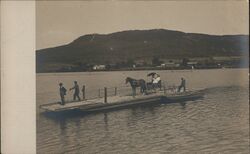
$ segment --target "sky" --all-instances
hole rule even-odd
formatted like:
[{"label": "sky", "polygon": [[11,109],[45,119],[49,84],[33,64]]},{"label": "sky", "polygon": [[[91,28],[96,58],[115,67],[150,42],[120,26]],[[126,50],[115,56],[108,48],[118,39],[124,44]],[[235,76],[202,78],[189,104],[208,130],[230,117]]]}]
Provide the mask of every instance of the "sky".
[{"label": "sky", "polygon": [[127,30],[133,30],[156,29],[160,28],[181,31],[189,33],[198,33],[218,35],[249,34],[248,0],[227,0],[221,1],[209,0],[202,0],[184,1],[180,0],[170,1],[127,1],[109,0],[107,1],[36,1],[36,49],[40,49],[58,46],[70,43],[71,42],[82,35],[95,33],[104,34]]}]

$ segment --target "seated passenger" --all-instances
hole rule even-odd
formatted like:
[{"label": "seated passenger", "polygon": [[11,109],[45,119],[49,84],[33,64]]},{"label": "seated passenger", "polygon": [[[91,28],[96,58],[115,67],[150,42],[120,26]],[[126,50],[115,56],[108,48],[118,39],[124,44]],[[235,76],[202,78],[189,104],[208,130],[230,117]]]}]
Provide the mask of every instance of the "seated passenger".
[{"label": "seated passenger", "polygon": [[160,85],[161,81],[160,76],[157,74],[155,74],[153,78],[153,82],[152,80],[153,86],[155,88],[160,88],[161,86],[160,87],[161,83]]}]

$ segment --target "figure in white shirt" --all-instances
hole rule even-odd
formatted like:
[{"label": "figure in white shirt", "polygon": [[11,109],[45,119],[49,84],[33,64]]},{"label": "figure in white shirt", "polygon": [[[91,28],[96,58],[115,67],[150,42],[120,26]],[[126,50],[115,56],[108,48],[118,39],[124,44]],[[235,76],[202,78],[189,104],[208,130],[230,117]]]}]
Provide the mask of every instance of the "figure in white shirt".
[{"label": "figure in white shirt", "polygon": [[152,80],[153,86],[154,89],[159,88],[161,88],[161,82],[160,75],[156,74],[153,76],[153,82]]}]

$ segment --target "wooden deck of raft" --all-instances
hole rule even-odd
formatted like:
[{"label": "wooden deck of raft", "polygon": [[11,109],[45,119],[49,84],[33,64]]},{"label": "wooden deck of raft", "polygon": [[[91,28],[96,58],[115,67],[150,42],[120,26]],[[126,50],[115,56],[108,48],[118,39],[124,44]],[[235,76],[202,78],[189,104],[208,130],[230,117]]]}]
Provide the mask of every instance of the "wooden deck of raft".
[{"label": "wooden deck of raft", "polygon": [[134,105],[157,102],[161,101],[162,99],[176,101],[184,99],[188,99],[201,97],[201,94],[196,92],[189,92],[172,94],[168,94],[166,95],[162,92],[157,92],[159,93],[155,93],[147,95],[138,95],[134,97],[132,96],[113,96],[107,97],[107,103],[104,102],[104,98],[99,98],[93,99],[74,102],[69,102],[64,105],[62,105],[58,103],[53,103],[41,105],[40,108],[46,111],[56,112],[61,111],[66,111],[76,109],[80,109],[84,111],[92,111],[103,110],[121,107],[133,105]]}]

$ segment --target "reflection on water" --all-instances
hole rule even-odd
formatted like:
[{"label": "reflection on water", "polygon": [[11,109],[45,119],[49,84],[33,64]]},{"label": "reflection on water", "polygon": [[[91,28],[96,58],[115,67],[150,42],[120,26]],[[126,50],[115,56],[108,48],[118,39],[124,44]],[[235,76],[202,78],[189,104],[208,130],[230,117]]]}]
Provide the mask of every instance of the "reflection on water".
[{"label": "reflection on water", "polygon": [[[129,153],[249,153],[249,104],[248,100],[249,94],[248,82],[247,77],[241,76],[247,73],[248,70],[204,70],[195,72],[173,72],[174,75],[168,72],[160,72],[163,79],[178,83],[176,76],[183,76],[187,79],[189,87],[193,84],[193,88],[203,88],[206,94],[204,99],[172,104],[162,104],[144,107],[138,107],[102,113],[87,114],[80,112],[67,112],[60,114],[44,114],[38,111],[37,118],[37,152],[42,154],[47,153],[122,153],[126,154]],[[124,76],[141,76],[148,73],[140,71],[138,72],[103,72],[99,74],[91,75],[87,75],[83,73],[69,74],[56,74],[56,77],[50,74],[46,75],[38,75],[37,80],[37,101],[38,105],[53,101],[57,99],[57,87],[54,88],[52,82],[62,81],[67,85],[76,78],[81,82],[95,78],[102,78],[108,76],[115,76],[113,83],[117,85],[124,84],[123,79]],[[93,87],[102,86],[108,82],[99,83],[93,82]],[[49,90],[53,95],[47,95]]]}]

